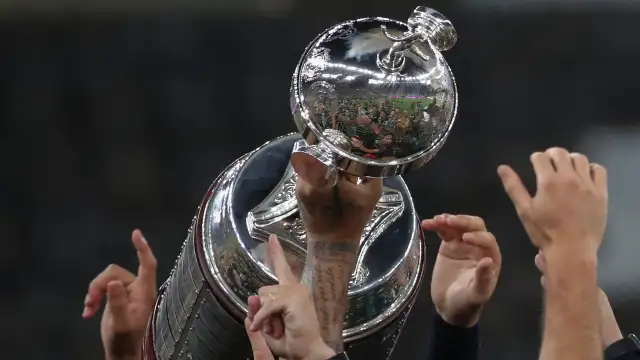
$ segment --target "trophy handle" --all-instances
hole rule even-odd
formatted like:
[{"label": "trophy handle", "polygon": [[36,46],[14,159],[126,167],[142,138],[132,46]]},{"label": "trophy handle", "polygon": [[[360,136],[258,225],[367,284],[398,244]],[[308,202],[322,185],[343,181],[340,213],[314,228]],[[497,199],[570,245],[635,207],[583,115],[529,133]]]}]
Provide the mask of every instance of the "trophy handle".
[{"label": "trophy handle", "polygon": [[295,148],[291,156],[291,164],[294,170],[300,178],[315,188],[321,188],[332,187],[337,184],[339,177],[339,170],[336,165],[337,160],[335,154],[328,145],[328,141],[348,152],[351,148],[351,140],[341,132],[333,129],[328,129],[323,132],[325,139],[321,140],[317,145],[308,145]]},{"label": "trophy handle", "polygon": [[435,49],[439,51],[445,51],[453,48],[457,41],[457,33],[452,23],[438,11],[424,6],[419,6],[413,12],[408,21],[409,30],[399,36],[395,36],[382,24],[381,29],[384,36],[394,44],[385,52],[379,52],[377,60],[377,64],[380,69],[388,73],[398,73],[405,67],[405,51],[409,51],[423,60],[427,61],[429,57],[423,49],[425,43],[429,43]]}]

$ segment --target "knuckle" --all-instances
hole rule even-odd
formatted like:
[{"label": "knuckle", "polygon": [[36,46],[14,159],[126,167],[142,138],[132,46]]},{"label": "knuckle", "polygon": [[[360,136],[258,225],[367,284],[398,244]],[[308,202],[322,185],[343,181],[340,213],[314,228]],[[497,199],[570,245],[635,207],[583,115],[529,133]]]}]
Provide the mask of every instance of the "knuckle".
[{"label": "knuckle", "polygon": [[524,221],[528,221],[533,219],[533,215],[531,207],[527,205],[523,205],[525,206],[518,207],[516,211],[519,218],[520,218]]},{"label": "knuckle", "polygon": [[148,260],[148,266],[153,269],[156,269],[158,265],[158,261],[157,260],[153,254],[152,253]]},{"label": "knuckle", "polygon": [[545,152],[551,155],[567,155],[569,154],[567,150],[565,148],[557,147],[552,147],[548,149]]},{"label": "knuckle", "polygon": [[482,228],[485,229],[486,227],[485,221],[480,217],[478,216],[473,216],[472,219],[475,224],[477,224],[477,226]]},{"label": "knuckle", "polygon": [[545,178],[540,179],[538,186],[543,189],[552,189],[556,187],[557,187],[557,179],[554,177],[543,177]]},{"label": "knuckle", "polygon": [[269,287],[263,287],[258,290],[258,296],[263,297],[261,296],[266,296],[269,292]]},{"label": "knuckle", "polygon": [[122,272],[124,269],[120,266],[116,264],[111,264],[109,265],[108,265],[104,272],[106,274],[113,275]]},{"label": "knuckle", "polygon": [[587,160],[586,154],[585,156],[584,154],[577,152],[572,152],[574,153],[570,153],[569,156],[575,159],[583,160]]}]

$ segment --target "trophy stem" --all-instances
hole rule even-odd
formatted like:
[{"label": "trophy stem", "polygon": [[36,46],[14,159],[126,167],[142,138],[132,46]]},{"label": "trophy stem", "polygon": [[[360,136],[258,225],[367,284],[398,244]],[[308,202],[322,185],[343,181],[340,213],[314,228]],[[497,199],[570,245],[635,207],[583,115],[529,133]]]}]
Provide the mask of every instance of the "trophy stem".
[{"label": "trophy stem", "polygon": [[300,178],[312,186],[319,189],[336,186],[339,178],[339,171],[336,165],[337,161],[335,153],[328,145],[326,140],[341,148],[348,151],[351,147],[351,140],[339,131],[331,129],[326,129],[323,134],[328,139],[319,142],[318,144],[309,146],[302,146],[294,150],[291,156],[291,163],[294,170]]}]

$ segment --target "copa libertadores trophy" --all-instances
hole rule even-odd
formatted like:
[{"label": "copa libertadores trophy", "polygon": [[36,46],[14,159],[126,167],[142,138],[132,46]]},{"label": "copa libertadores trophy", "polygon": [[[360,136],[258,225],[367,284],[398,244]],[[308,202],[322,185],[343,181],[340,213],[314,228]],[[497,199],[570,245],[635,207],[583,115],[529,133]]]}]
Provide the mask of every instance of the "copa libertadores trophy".
[{"label": "copa libertadores trophy", "polygon": [[299,133],[277,138],[237,159],[211,185],[198,210],[171,275],[160,289],[156,307],[148,328],[144,348],[145,360],[202,359],[247,359],[252,355],[243,324],[247,311],[247,298],[263,286],[275,284],[277,280],[266,264],[265,247],[269,234],[277,234],[295,271],[301,272],[306,257],[306,231],[298,212],[295,185],[298,175],[312,184],[333,185],[343,173],[361,178],[384,177],[383,193],[361,238],[359,255],[349,288],[349,305],[344,322],[343,336],[346,349],[353,359],[385,359],[389,357],[416,297],[425,267],[425,244],[410,193],[400,176],[427,163],[444,144],[454,122],[457,108],[457,92],[453,75],[441,52],[453,47],[458,37],[452,24],[438,12],[425,7],[417,7],[406,23],[384,18],[365,18],[338,24],[323,32],[307,47],[294,73],[290,93],[291,110]]}]

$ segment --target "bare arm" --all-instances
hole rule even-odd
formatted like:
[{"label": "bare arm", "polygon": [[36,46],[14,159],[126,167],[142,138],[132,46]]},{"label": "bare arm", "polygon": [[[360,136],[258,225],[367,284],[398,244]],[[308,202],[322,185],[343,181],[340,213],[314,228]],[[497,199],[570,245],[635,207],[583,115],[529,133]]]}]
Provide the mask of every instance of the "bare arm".
[{"label": "bare arm", "polygon": [[312,288],[315,305],[323,339],[334,351],[339,352],[343,350],[343,342],[342,333],[345,315],[348,305],[348,294],[349,282],[357,261],[358,242],[349,240],[344,241],[328,240],[309,238],[307,250],[307,259],[302,279],[303,283],[310,284]]},{"label": "bare arm", "polygon": [[546,254],[547,266],[547,272],[545,304],[545,323],[540,360],[598,360],[603,358],[602,349],[600,305],[600,295],[597,283],[597,260],[595,254],[577,252],[573,249],[558,249],[550,248]]},{"label": "bare arm", "polygon": [[602,335],[603,347],[605,349],[614,343],[618,341],[623,339],[622,333],[619,327],[612,308],[609,302],[607,295],[600,289],[600,306],[601,310],[602,330]]}]

